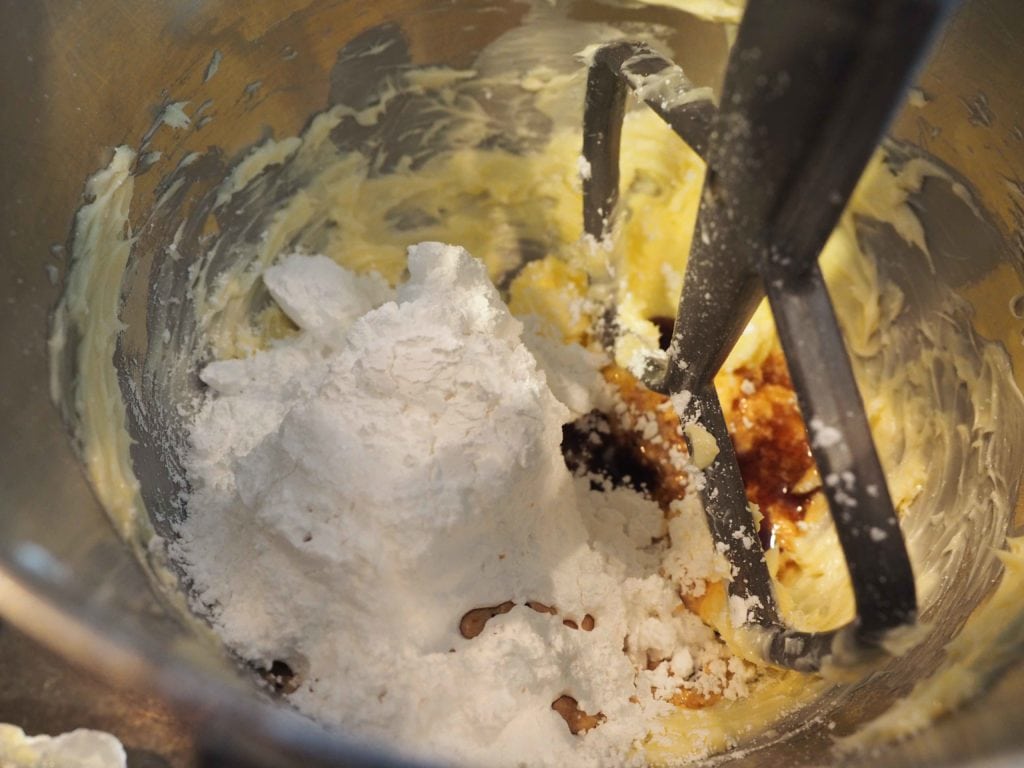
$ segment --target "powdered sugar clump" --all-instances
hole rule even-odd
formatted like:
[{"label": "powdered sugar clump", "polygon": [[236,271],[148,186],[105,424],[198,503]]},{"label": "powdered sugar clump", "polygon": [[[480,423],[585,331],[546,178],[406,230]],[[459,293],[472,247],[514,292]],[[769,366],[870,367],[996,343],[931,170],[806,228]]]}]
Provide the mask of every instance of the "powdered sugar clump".
[{"label": "powdered sugar clump", "polygon": [[[193,581],[194,602],[236,653],[263,666],[282,659],[302,681],[289,700],[315,719],[414,753],[464,764],[553,766],[642,764],[637,747],[681,688],[708,690],[738,684],[739,668],[709,628],[682,606],[679,587],[697,592],[724,573],[695,502],[689,500],[668,525],[656,504],[627,489],[601,490],[568,472],[561,454],[562,425],[590,407],[589,394],[600,380],[589,356],[531,334],[525,346],[522,324],[510,314],[480,264],[460,248],[426,242],[409,250],[409,280],[394,291],[375,276],[354,276],[323,257],[290,255],[266,273],[267,289],[302,332],[249,358],[211,363],[201,374],[213,392],[193,424],[189,476],[195,490],[173,554]],[[585,713],[604,717],[599,726],[574,736],[551,703],[570,695]],[[516,605],[488,620],[477,637],[464,638],[459,621],[469,610],[507,603]]]}]

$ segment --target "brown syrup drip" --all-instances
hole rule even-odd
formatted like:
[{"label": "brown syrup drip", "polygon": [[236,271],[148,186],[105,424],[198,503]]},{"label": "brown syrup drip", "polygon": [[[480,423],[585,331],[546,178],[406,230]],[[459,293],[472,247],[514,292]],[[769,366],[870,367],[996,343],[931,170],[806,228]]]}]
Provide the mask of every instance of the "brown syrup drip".
[{"label": "brown syrup drip", "polygon": [[743,368],[722,376],[734,376],[751,383],[753,391],[748,394],[736,387],[738,394],[733,400],[728,427],[734,443],[748,499],[759,506],[764,517],[761,529],[762,543],[768,548],[775,538],[784,548],[786,539],[797,535],[796,523],[803,519],[811,500],[820,488],[803,420],[784,358],[780,350],[774,350],[759,369]]},{"label": "brown syrup drip", "polygon": [[460,634],[467,639],[475,638],[482,633],[488,621],[496,616],[508,613],[516,604],[511,601],[507,601],[496,606],[476,608],[469,611],[461,618],[459,626]]},{"label": "brown syrup drip", "polygon": [[580,709],[577,700],[570,696],[564,695],[554,701],[551,706],[566,722],[570,732],[574,735],[586,732],[598,726],[606,720],[605,716],[599,712],[593,716]]},{"label": "brown syrup drip", "polygon": [[[798,534],[796,523],[803,519],[809,504],[820,488],[804,425],[782,352],[774,349],[760,368],[743,368],[719,375],[718,383],[737,393],[725,411],[729,414],[728,429],[735,445],[748,500],[758,505],[764,517],[759,533],[766,548],[776,544],[786,549],[785,542]],[[686,475],[671,464],[670,453],[687,451],[676,414],[665,397],[646,388],[627,371],[614,365],[604,370],[605,379],[616,388],[624,406],[612,414],[593,412],[564,428],[562,450],[567,465],[575,474],[591,473],[604,477],[615,487],[628,486],[655,500],[668,515],[670,502],[682,498],[686,489]],[[637,425],[653,418],[658,429],[650,440],[638,434]],[[671,337],[671,319],[654,317],[665,343]],[[746,393],[737,385],[746,379],[750,384]]]}]

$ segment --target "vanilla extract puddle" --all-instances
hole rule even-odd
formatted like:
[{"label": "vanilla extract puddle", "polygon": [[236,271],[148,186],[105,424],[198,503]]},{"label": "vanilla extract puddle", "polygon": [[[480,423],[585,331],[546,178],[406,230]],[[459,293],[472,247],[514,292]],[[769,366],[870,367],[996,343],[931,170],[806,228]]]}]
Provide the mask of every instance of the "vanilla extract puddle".
[{"label": "vanilla extract puddle", "polygon": [[[762,516],[758,531],[765,550],[778,546],[790,549],[806,511],[822,487],[782,353],[776,347],[758,368],[746,367],[721,374],[720,379],[734,395],[725,405],[730,436],[734,442],[748,500],[758,506]],[[594,410],[563,427],[562,451],[568,469],[577,475],[592,476],[592,487],[627,487],[656,501],[667,515],[671,514],[671,502],[683,499],[686,492],[686,474],[671,462],[670,451],[686,454],[687,448],[679,421],[668,398],[645,388],[640,381],[623,369],[611,367],[603,372],[624,407],[620,412]],[[671,318],[655,318],[666,349],[672,326]],[[648,417],[653,420],[657,430],[637,425]]]}]

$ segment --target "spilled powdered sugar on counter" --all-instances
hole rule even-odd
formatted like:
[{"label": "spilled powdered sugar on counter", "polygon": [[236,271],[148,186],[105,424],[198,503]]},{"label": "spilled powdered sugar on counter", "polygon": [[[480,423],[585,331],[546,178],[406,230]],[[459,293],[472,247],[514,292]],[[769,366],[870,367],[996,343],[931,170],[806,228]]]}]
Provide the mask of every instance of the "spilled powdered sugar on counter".
[{"label": "spilled powdered sugar on counter", "polygon": [[[316,719],[423,754],[491,765],[618,765],[641,760],[637,748],[679,694],[743,696],[753,668],[731,655],[712,630],[683,606],[679,589],[699,595],[705,582],[726,577],[729,568],[715,553],[698,502],[680,503],[670,524],[657,504],[628,488],[605,488],[598,478],[572,476],[561,453],[562,426],[606,396],[596,353],[539,337],[509,313],[481,264],[460,248],[427,242],[409,249],[409,279],[394,290],[375,274],[357,276],[322,256],[290,255],[264,274],[269,293],[302,331],[247,358],[211,363],[200,374],[213,392],[193,424],[189,475],[195,488],[174,554],[192,580],[197,606],[234,651],[268,669],[294,672],[290,702]],[[559,392],[572,392],[572,410],[556,398],[538,361],[544,361]]]}]

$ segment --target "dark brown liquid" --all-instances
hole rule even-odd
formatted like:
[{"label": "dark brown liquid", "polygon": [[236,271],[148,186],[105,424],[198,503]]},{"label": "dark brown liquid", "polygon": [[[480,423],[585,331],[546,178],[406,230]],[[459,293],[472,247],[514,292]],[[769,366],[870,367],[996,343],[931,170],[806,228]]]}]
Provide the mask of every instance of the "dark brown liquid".
[{"label": "dark brown liquid", "polygon": [[814,466],[805,428],[784,358],[779,350],[770,354],[763,365],[757,370],[738,370],[734,375],[745,378],[753,384],[753,393],[738,396],[732,405],[733,417],[728,425],[735,447],[748,499],[759,506],[764,517],[760,531],[763,545],[767,547],[773,544],[777,534],[796,535],[795,522],[802,520],[817,490],[799,494],[794,489]]},{"label": "dark brown liquid", "polygon": [[[783,355],[776,349],[757,370],[743,369],[724,375],[749,380],[753,391],[737,395],[726,410],[734,414],[727,425],[735,446],[748,500],[758,505],[764,516],[759,533],[766,549],[776,543],[776,534],[796,535],[795,523],[803,518],[808,505],[818,491],[800,492],[793,490],[814,466],[805,429]],[[562,452],[567,466],[575,475],[593,474],[615,487],[629,487],[657,501],[667,513],[669,503],[685,494],[685,478],[666,461],[668,446],[686,452],[686,447],[673,411],[662,408],[668,399],[645,388],[625,370],[613,366],[605,370],[605,378],[617,388],[627,410],[622,414],[610,415],[594,411],[563,428]],[[656,443],[643,439],[632,426],[639,414],[647,413],[658,420],[660,441]],[[655,318],[667,347],[673,322],[667,318]]]},{"label": "dark brown liquid", "polygon": [[615,487],[628,487],[649,497],[659,481],[659,472],[644,455],[637,441],[631,440],[619,431],[613,431],[608,417],[598,411],[594,411],[563,427],[562,453],[569,471],[579,475],[591,473],[605,479]]}]

